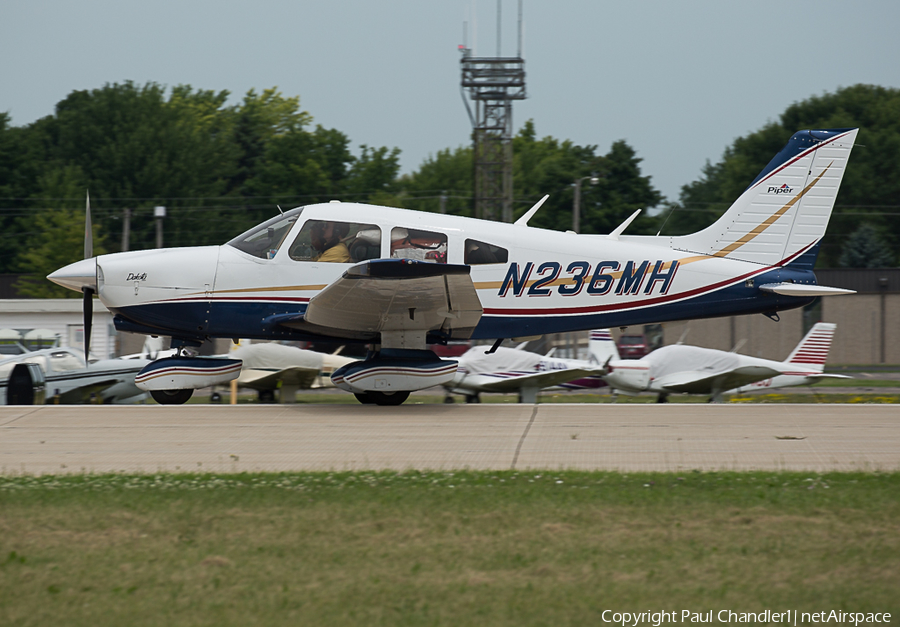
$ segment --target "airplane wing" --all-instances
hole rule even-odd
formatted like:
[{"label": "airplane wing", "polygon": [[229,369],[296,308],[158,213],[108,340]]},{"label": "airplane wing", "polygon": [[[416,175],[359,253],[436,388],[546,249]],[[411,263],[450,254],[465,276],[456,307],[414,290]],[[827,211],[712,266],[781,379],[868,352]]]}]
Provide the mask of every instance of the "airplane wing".
[{"label": "airplane wing", "polygon": [[689,371],[674,373],[656,380],[654,386],[672,392],[702,394],[708,394],[716,390],[728,390],[782,374],[782,372],[765,366],[751,365],[736,368],[722,372],[711,373],[707,371]]},{"label": "airplane wing", "polygon": [[[63,404],[81,404],[91,402],[91,394],[98,395],[105,390],[120,382],[120,379],[114,378],[105,380],[97,381],[69,389],[59,394],[59,402]],[[47,390],[48,398],[53,390]]]},{"label": "airplane wing", "polygon": [[543,388],[550,387],[588,376],[598,376],[603,374],[603,368],[574,368],[562,370],[548,370],[520,376],[513,375],[505,378],[498,378],[494,381],[483,382],[480,386],[482,392],[516,392],[525,387],[534,388]]},{"label": "airplane wing", "polygon": [[343,275],[312,298],[304,315],[272,320],[274,323],[333,336],[343,336],[361,339],[376,339],[380,333],[423,333],[442,331],[449,339],[468,339],[481,317],[483,311],[469,273],[469,266],[432,263],[407,259],[381,259],[362,262],[351,267]]},{"label": "airplane wing", "polygon": [[299,366],[294,366],[275,370],[269,369],[243,369],[237,380],[238,386],[252,389],[263,390],[274,389],[279,381],[304,389],[312,387],[319,373],[318,369],[307,368]]}]

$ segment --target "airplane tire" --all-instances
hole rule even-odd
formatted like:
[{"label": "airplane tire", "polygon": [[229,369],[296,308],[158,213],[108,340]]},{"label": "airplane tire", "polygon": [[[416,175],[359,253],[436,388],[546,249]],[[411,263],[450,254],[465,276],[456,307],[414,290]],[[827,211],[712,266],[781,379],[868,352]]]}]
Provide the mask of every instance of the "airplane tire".
[{"label": "airplane tire", "polygon": [[361,394],[354,393],[360,402],[366,404],[374,404],[382,406],[396,406],[401,404],[407,400],[410,394],[408,390],[388,393],[382,392],[368,392]]},{"label": "airplane tire", "polygon": [[191,397],[193,393],[194,389],[176,389],[172,390],[152,390],[150,393],[152,397],[157,403],[165,405],[169,404],[178,405],[186,403]]},{"label": "airplane tire", "polygon": [[443,401],[444,404],[453,404],[455,403],[455,399],[451,396],[446,396]]},{"label": "airplane tire", "polygon": [[368,393],[354,393],[354,395],[359,402],[363,404],[374,404],[375,400],[371,399]]},{"label": "airplane tire", "polygon": [[465,402],[468,403],[481,403],[480,396],[476,394],[477,395],[467,395],[465,398]]},{"label": "airplane tire", "polygon": [[258,395],[259,403],[270,404],[275,402],[275,393],[273,389],[265,389],[263,390],[259,390]]}]

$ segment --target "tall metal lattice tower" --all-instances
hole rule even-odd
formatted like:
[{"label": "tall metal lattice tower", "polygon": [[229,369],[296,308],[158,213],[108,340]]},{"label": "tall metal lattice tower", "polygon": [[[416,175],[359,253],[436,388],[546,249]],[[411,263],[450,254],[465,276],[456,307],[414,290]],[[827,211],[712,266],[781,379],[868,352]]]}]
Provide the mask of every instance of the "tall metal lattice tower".
[{"label": "tall metal lattice tower", "polygon": [[[473,128],[473,150],[475,209],[475,217],[512,222],[513,185],[512,172],[513,155],[512,146],[513,127],[512,122],[512,101],[526,99],[524,60],[521,55],[522,2],[519,2],[519,36],[517,57],[500,57],[500,0],[498,2],[497,57],[475,57],[466,45],[460,46],[462,75],[461,86],[463,97]],[[466,101],[466,90],[473,105]]]}]

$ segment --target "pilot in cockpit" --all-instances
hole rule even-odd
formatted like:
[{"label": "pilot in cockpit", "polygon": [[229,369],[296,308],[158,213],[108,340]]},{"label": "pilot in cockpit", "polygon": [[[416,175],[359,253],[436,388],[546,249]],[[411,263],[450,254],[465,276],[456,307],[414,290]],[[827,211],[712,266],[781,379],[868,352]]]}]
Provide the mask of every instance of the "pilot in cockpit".
[{"label": "pilot in cockpit", "polygon": [[319,222],[313,226],[311,234],[311,245],[318,253],[312,261],[322,262],[345,263],[351,262],[351,257],[348,247],[341,240],[348,235],[350,224],[337,222]]}]

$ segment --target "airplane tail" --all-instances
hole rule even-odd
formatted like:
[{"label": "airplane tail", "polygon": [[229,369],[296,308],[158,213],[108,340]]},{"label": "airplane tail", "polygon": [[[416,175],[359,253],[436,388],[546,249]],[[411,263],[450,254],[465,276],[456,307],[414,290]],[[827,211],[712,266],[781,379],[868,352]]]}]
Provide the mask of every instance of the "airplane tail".
[{"label": "airplane tail", "polygon": [[827,226],[858,129],[801,130],[794,134],[784,148],[778,153],[727,211],[712,225],[694,234],[670,237],[670,248],[772,265],[788,265],[801,269],[813,269],[820,243]]},{"label": "airplane tail", "polygon": [[614,361],[619,359],[619,355],[616,344],[608,328],[589,331],[589,351],[592,360],[594,360],[599,364],[605,364],[611,357]]},{"label": "airplane tail", "polygon": [[820,372],[824,371],[824,367],[836,328],[834,323],[816,323],[788,357],[785,363]]}]

